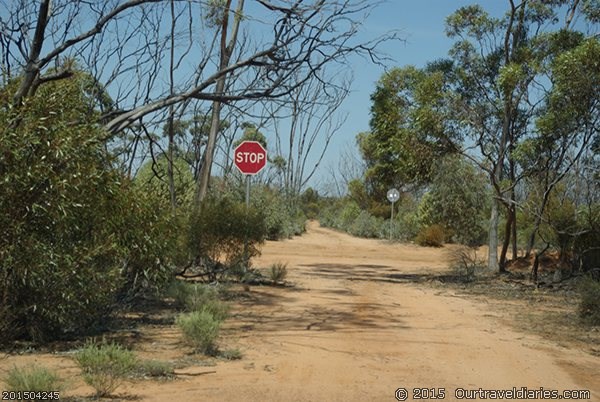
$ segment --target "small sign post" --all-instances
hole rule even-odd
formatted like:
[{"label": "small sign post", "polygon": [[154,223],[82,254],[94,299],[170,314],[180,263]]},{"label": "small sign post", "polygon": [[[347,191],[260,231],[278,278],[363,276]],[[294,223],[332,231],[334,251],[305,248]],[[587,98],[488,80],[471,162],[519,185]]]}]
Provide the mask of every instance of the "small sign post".
[{"label": "small sign post", "polygon": [[[246,181],[246,213],[248,212],[250,204],[250,192],[251,176],[257,174],[266,166],[267,158],[267,152],[263,146],[258,142],[254,141],[244,141],[234,149],[234,163],[240,172],[245,175]],[[244,269],[247,269],[248,265],[248,242],[246,238],[244,249],[244,261],[245,265]]]},{"label": "small sign post", "polygon": [[391,188],[387,193],[387,198],[390,203],[391,201],[391,209],[390,230],[390,241],[392,241],[393,231],[394,206],[395,202],[399,200],[400,196],[400,195],[399,191],[395,188]]}]

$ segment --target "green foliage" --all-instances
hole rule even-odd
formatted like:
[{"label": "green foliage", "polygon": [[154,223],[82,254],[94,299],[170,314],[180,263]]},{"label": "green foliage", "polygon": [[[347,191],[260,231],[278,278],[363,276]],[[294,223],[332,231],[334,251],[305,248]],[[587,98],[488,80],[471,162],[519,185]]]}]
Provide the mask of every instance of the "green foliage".
[{"label": "green foliage", "polygon": [[359,214],[349,227],[348,230],[349,233],[355,236],[366,238],[379,238],[386,237],[381,233],[384,228],[384,219],[373,216],[367,211],[362,210]]},{"label": "green foliage", "polygon": [[351,226],[353,222],[357,219],[361,212],[359,205],[352,201],[346,203],[343,207],[340,212],[339,217],[334,223],[334,227],[345,230]]},{"label": "green foliage", "polygon": [[273,282],[278,283],[285,281],[288,272],[287,268],[287,264],[279,262],[271,265],[271,266],[268,273],[269,273],[269,277]]},{"label": "green foliage", "polygon": [[[0,108],[0,170],[2,177],[0,185],[0,225],[3,229],[0,239],[0,314],[0,343],[23,337],[40,342],[58,338],[66,333],[94,331],[108,319],[117,299],[131,296],[163,286],[172,274],[172,250],[178,235],[177,227],[152,194],[146,193],[123,177],[113,166],[113,159],[107,151],[106,136],[96,124],[95,97],[81,90],[86,87],[85,78],[76,73],[73,78],[45,84],[21,106]],[[15,82],[0,90],[2,105],[10,104]]]},{"label": "green foliage", "polygon": [[[91,328],[110,310],[115,292],[121,287],[120,269],[125,256],[118,240],[120,229],[118,211],[123,202],[121,194],[128,186],[111,167],[111,159],[104,149],[102,139],[104,135],[90,120],[92,106],[80,89],[78,81],[74,79],[44,85],[19,108],[0,108],[0,170],[2,178],[0,193],[0,225],[3,229],[0,239],[0,299],[4,307],[0,321],[6,323],[10,330],[0,335],[0,342],[20,337],[41,341],[56,337],[65,332]],[[1,100],[11,95],[13,87],[0,88]]]},{"label": "green foliage", "polygon": [[573,252],[577,258],[575,263],[584,271],[588,271],[600,268],[600,249],[598,246],[600,243],[600,204],[597,203],[579,211],[578,215],[579,227],[579,234],[573,239]]},{"label": "green foliage", "polygon": [[226,196],[220,199],[210,198],[206,199],[199,208],[195,210],[190,219],[189,228],[189,234],[187,247],[192,258],[199,259],[206,257],[213,261],[221,261],[227,266],[231,267],[243,261],[245,245],[247,241],[247,255],[249,259],[260,254],[258,246],[264,242],[268,234],[264,211],[254,208],[247,209],[244,203],[234,201]]},{"label": "green foliage", "polygon": [[238,349],[229,349],[225,350],[220,353],[220,357],[226,360],[238,360],[242,359],[243,355],[241,351]]},{"label": "green foliage", "polygon": [[[138,186],[145,192],[161,200],[164,207],[170,206],[170,195],[167,172],[168,168],[168,160],[165,155],[161,155],[156,161],[150,160],[143,165],[138,172],[135,179],[136,186]],[[194,194],[194,179],[188,163],[182,157],[175,157],[173,163],[173,167],[176,199],[178,207],[187,208],[189,209],[192,205]]]},{"label": "green foliage", "polygon": [[97,344],[89,341],[82,349],[78,350],[75,356],[75,360],[82,370],[84,381],[96,390],[98,396],[103,397],[111,395],[126,377],[134,373],[137,368],[137,360],[134,353],[115,343],[105,343]]},{"label": "green foliage", "polygon": [[261,210],[264,217],[267,231],[267,239],[272,240],[277,240],[286,238],[290,238],[295,235],[301,235],[305,230],[305,225],[306,217],[300,207],[291,204],[284,196],[281,192],[271,189],[265,186],[258,186],[254,188],[251,198],[251,205],[258,210]]},{"label": "green foliage", "polygon": [[198,309],[205,304],[210,301],[216,300],[218,296],[218,292],[216,288],[206,284],[192,283],[176,279],[169,285],[167,292],[167,296],[173,298],[176,304],[180,308],[184,308],[189,311],[193,311]]},{"label": "green foliage", "polygon": [[481,245],[485,238],[486,201],[489,197],[483,176],[478,174],[474,167],[458,157],[448,157],[441,161],[437,168],[428,192],[422,199],[419,208],[419,216],[420,226],[428,226],[436,224],[443,226],[446,234],[452,241],[469,245]]},{"label": "green foliage", "polygon": [[35,392],[44,391],[48,392],[57,391],[61,391],[64,387],[64,383],[56,373],[45,367],[33,365],[22,367],[14,367],[8,371],[6,378],[4,380],[6,386],[5,390],[10,391],[24,391]]},{"label": "green foliage", "polygon": [[595,280],[590,277],[581,284],[580,292],[581,298],[579,305],[579,315],[587,322],[592,325],[599,326],[600,324],[600,281]]},{"label": "green foliage", "polygon": [[420,231],[415,240],[417,244],[421,246],[432,247],[442,247],[444,243],[445,239],[445,233],[444,229],[441,225],[436,224],[425,227]]},{"label": "green foliage", "polygon": [[170,378],[174,376],[174,366],[171,362],[151,359],[153,360],[144,360],[137,363],[136,370],[137,374],[144,377],[163,378]]},{"label": "green foliage", "polygon": [[218,337],[221,321],[208,311],[202,310],[189,313],[180,314],[177,318],[176,322],[181,330],[186,341],[194,347],[198,351],[205,354],[214,354],[216,350],[215,340]]},{"label": "green foliage", "polygon": [[244,129],[244,133],[240,139],[234,142],[233,146],[236,147],[245,141],[252,141],[259,142],[267,150],[267,143],[265,135],[261,132],[258,129],[253,123],[248,123],[248,122],[241,125]]},{"label": "green foliage", "polygon": [[135,185],[122,193],[123,201],[122,205],[114,205],[114,218],[118,220],[119,231],[118,242],[119,246],[125,256],[121,269],[122,286],[117,296],[121,299],[126,299],[149,293],[156,294],[161,292],[171,281],[174,275],[175,267],[184,265],[187,261],[188,255],[186,251],[186,231],[187,217],[183,212],[173,217],[168,201]]},{"label": "green foliage", "polygon": [[214,286],[196,283],[191,283],[179,280],[174,280],[169,287],[167,291],[167,296],[173,298],[177,306],[188,311],[208,311],[219,320],[223,320],[227,318],[229,310],[229,305],[218,300],[218,289]]},{"label": "green foliage", "polygon": [[540,233],[544,240],[557,248],[559,251],[561,262],[565,262],[564,261],[572,248],[574,239],[574,235],[578,230],[578,224],[575,205],[570,199],[561,199],[557,196],[557,192],[553,192],[545,209],[544,214],[544,222],[540,228]]},{"label": "green foliage", "polygon": [[406,184],[420,184],[429,182],[432,172],[432,160],[454,151],[451,139],[453,136],[451,127],[446,124],[447,105],[444,101],[445,97],[445,73],[432,65],[431,69],[421,70],[411,66],[403,68],[393,68],[381,77],[371,98],[372,102],[370,127],[370,132],[358,134],[357,141],[362,155],[367,165],[366,180],[369,189],[368,194],[376,199],[385,199],[385,192],[392,187],[400,187]]},{"label": "green foliage", "polygon": [[300,203],[302,211],[304,215],[307,219],[316,219],[319,215],[320,210],[321,206],[321,198],[316,190],[310,187],[305,190],[300,197]]}]

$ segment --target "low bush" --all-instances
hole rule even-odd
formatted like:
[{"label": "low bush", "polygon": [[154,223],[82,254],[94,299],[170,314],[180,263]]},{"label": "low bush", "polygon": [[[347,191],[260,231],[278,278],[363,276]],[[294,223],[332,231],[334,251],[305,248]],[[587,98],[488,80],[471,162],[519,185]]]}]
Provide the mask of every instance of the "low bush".
[{"label": "low bush", "polygon": [[64,387],[64,383],[56,373],[47,368],[33,365],[22,367],[14,367],[8,371],[8,373],[4,381],[7,391],[22,391],[39,392],[44,391],[48,392],[55,391],[61,391]]},{"label": "low bush", "polygon": [[96,390],[98,396],[102,397],[111,395],[126,377],[134,373],[137,367],[137,360],[134,353],[115,343],[106,343],[98,344],[90,342],[75,353],[75,360],[82,370],[83,378],[85,382]]},{"label": "low bush", "polygon": [[[354,236],[369,238],[380,238],[385,237],[385,227],[384,220],[371,215],[366,211],[361,211],[360,213],[348,228],[348,232]],[[387,226],[389,234],[389,220]]]},{"label": "low bush", "polygon": [[205,284],[194,283],[178,280],[174,280],[169,286],[167,292],[167,296],[172,297],[178,307],[190,311],[194,311],[199,309],[209,301],[216,300],[218,295],[218,291],[215,287]]},{"label": "low bush", "polygon": [[268,272],[269,273],[269,277],[273,282],[277,283],[285,281],[288,272],[287,269],[287,264],[279,262],[277,263],[272,264]]},{"label": "low bush", "polygon": [[137,372],[142,376],[148,377],[169,378],[174,376],[174,365],[169,362],[158,360],[144,360],[139,362],[137,366]]},{"label": "low bush", "polygon": [[215,354],[216,350],[216,346],[215,342],[218,336],[221,324],[221,320],[217,319],[211,312],[204,310],[187,313],[183,313],[178,316],[176,322],[181,330],[185,340],[199,352],[209,355]]},{"label": "low bush", "polygon": [[246,258],[250,259],[260,254],[258,246],[264,242],[267,237],[267,228],[263,211],[256,208],[247,209],[244,203],[235,201],[227,196],[219,199],[206,199],[198,209],[192,214],[189,224],[188,249],[193,260],[199,265],[204,261],[208,261],[212,264],[206,264],[207,273],[207,279],[211,281],[217,280],[219,275],[226,273],[222,271],[222,267],[227,268],[244,262]]},{"label": "low bush", "polygon": [[222,302],[218,299],[219,290],[214,286],[203,284],[184,282],[186,281],[175,280],[170,285],[167,292],[167,296],[173,298],[177,306],[189,312],[198,311],[206,311],[212,314],[216,318],[220,320],[226,319],[229,311],[229,307],[226,303]]},{"label": "low bush", "polygon": [[436,224],[425,227],[421,230],[417,236],[415,240],[418,245],[429,247],[442,247],[444,243],[445,238],[445,234],[444,229],[441,225]]},{"label": "low bush", "polygon": [[448,257],[449,261],[449,266],[459,277],[468,282],[474,280],[477,274],[484,271],[486,266],[485,264],[485,260],[477,255],[477,248],[465,246],[461,246],[451,250]]},{"label": "low bush", "polygon": [[242,352],[238,349],[227,349],[220,353],[220,357],[226,360],[239,360],[243,358]]},{"label": "low bush", "polygon": [[590,277],[584,280],[581,285],[580,292],[579,315],[588,323],[595,326],[600,326],[600,281],[594,279]]}]

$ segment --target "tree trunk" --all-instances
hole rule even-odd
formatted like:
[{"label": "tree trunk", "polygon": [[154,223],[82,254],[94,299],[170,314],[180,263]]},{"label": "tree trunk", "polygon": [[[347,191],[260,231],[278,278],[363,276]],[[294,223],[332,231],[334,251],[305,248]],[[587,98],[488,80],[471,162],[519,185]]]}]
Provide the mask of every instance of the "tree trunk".
[{"label": "tree trunk", "polygon": [[511,229],[513,225],[513,219],[512,208],[508,207],[507,210],[507,215],[505,225],[505,232],[499,263],[499,268],[500,272],[506,272],[506,265],[507,261],[506,257],[508,249],[510,244],[511,236]]},{"label": "tree trunk", "polygon": [[491,211],[491,215],[489,225],[489,235],[488,244],[489,248],[488,253],[488,270],[494,272],[499,269],[498,260],[498,254],[497,250],[498,244],[498,223],[499,219],[498,202],[495,198],[492,203]]},{"label": "tree trunk", "polygon": [[[211,123],[207,144],[204,153],[203,161],[201,165],[198,184],[197,188],[196,199],[198,203],[202,202],[206,196],[210,179],[213,160],[216,144],[217,137],[220,130],[220,120],[221,102],[217,101],[214,101],[212,110]],[[225,85],[225,79],[220,77],[216,89],[217,93],[222,93]]]},{"label": "tree trunk", "polygon": [[[167,172],[171,207],[174,214],[177,208],[174,178],[174,168],[173,166],[174,160],[174,108],[172,104],[169,108],[168,127],[167,126],[168,134],[167,167]],[[175,45],[174,41],[175,35],[175,23],[174,0],[171,0],[170,4],[171,18],[171,32],[170,65],[169,76],[170,74],[170,95],[174,95],[174,51]]]},{"label": "tree trunk", "polygon": [[[199,176],[199,181],[197,186],[196,199],[198,204],[202,202],[206,196],[210,179],[213,160],[216,147],[217,137],[220,130],[220,115],[222,103],[216,99],[213,103],[211,125]],[[237,35],[242,17],[242,13],[244,4],[244,0],[239,0],[237,9],[234,18],[231,37],[227,45],[227,39],[229,15],[231,0],[227,0],[223,17],[221,32],[220,59],[220,70],[227,68],[237,39]],[[226,82],[227,75],[223,75],[217,81],[215,90],[215,94],[222,95],[224,91]]]},{"label": "tree trunk", "polygon": [[168,122],[168,138],[167,161],[167,171],[169,190],[171,207],[174,213],[177,208],[176,194],[174,178],[174,116],[174,112],[171,106],[170,114]]},{"label": "tree trunk", "polygon": [[515,260],[518,258],[517,236],[517,230],[516,207],[513,206],[513,208],[511,208],[511,213],[513,217],[512,222],[511,234],[512,248],[512,259]]}]

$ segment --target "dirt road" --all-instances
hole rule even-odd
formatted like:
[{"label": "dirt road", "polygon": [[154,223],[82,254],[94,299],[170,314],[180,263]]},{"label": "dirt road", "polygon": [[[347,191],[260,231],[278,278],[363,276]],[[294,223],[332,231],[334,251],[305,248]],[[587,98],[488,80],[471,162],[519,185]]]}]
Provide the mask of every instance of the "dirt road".
[{"label": "dirt road", "polygon": [[[600,359],[580,351],[565,349],[532,335],[517,332],[505,324],[506,318],[495,312],[495,304],[476,302],[410,280],[429,272],[446,270],[446,249],[426,249],[409,245],[391,245],[382,241],[358,239],[319,227],[317,223],[311,223],[307,235],[282,242],[269,242],[255,265],[267,267],[274,262],[288,263],[289,280],[295,284],[295,288],[252,287],[247,299],[233,305],[233,317],[226,322],[221,346],[239,348],[244,354],[243,360],[219,363],[214,367],[196,367],[178,380],[160,383],[144,381],[125,385],[119,391],[147,401],[394,401],[396,388],[406,388],[408,401],[414,400],[414,389],[427,389],[420,394],[430,400],[444,390],[446,402],[474,395],[467,390],[509,390],[526,387],[530,390],[592,390],[591,401],[600,401]],[[175,328],[149,335],[147,341],[139,347],[139,352],[152,356],[170,356],[184,349]],[[192,375],[208,371],[215,372],[203,375]]]},{"label": "dirt road", "polygon": [[240,347],[244,354],[244,360],[217,365],[213,374],[143,392],[144,400],[285,401],[393,401],[396,388],[407,388],[409,400],[413,400],[413,388],[445,389],[445,400],[453,401],[464,395],[459,389],[508,389],[526,387],[532,390],[593,390],[591,400],[600,401],[600,359],[581,352],[563,349],[533,336],[515,332],[501,323],[492,305],[479,304],[409,282],[412,276],[446,268],[444,249],[425,249],[408,245],[390,245],[380,241],[359,239],[321,228],[311,222],[307,235],[287,241],[268,243],[256,265],[265,267],[274,262],[287,262],[295,289],[252,287],[253,300],[238,305],[225,333],[228,345]]}]

